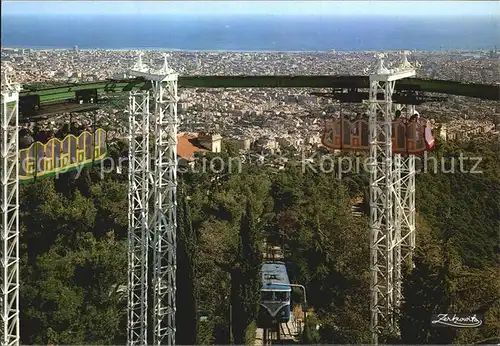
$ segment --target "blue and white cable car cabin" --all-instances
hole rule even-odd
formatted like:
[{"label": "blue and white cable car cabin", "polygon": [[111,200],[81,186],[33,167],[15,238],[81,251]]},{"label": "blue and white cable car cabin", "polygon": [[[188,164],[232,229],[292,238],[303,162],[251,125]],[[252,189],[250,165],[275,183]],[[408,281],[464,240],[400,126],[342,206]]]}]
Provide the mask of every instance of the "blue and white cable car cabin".
[{"label": "blue and white cable car cabin", "polygon": [[269,328],[279,323],[285,323],[289,321],[290,317],[290,307],[291,289],[288,277],[286,267],[284,262],[274,261],[272,262],[265,262],[262,266],[261,272],[262,274],[262,281],[261,296],[257,324],[259,328]]}]

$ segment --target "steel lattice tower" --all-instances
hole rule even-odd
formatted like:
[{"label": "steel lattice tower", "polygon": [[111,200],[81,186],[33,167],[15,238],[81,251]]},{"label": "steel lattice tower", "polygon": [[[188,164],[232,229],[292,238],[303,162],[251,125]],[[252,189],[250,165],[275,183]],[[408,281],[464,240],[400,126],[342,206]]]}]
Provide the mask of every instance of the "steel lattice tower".
[{"label": "steel lattice tower", "polygon": [[0,203],[1,213],[0,230],[2,243],[1,248],[1,266],[2,276],[0,301],[2,322],[1,329],[1,344],[6,346],[19,345],[20,339],[19,316],[19,192],[18,188],[19,168],[18,126],[19,110],[18,111],[20,85],[9,82],[7,74],[11,69],[5,67],[1,88],[0,156],[1,160],[0,173],[1,184],[0,191]]},{"label": "steel lattice tower", "polygon": [[[416,212],[415,201],[416,196],[415,177],[416,173],[415,168],[415,155],[409,155],[406,157],[401,157],[400,165],[401,185],[399,196],[400,200],[401,214],[401,247],[402,261],[407,261],[410,265],[412,262],[412,257],[415,247]],[[414,106],[410,105],[407,108],[407,117],[413,116],[416,112]],[[417,62],[417,67],[419,66]]]},{"label": "steel lattice tower", "polygon": [[[154,265],[153,279],[154,285],[154,345],[160,345],[164,344],[175,345],[175,320],[176,304],[175,300],[176,288],[176,220],[177,160],[177,129],[178,125],[177,112],[177,104],[178,100],[177,89],[178,75],[169,70],[165,57],[164,73],[163,78],[153,82],[153,92],[155,100],[155,136],[154,213],[155,223],[153,240],[154,246],[154,253],[153,257]],[[161,84],[166,81],[166,88]]]},{"label": "steel lattice tower", "polygon": [[407,261],[408,264],[412,264],[412,259],[416,241],[416,207],[415,205],[416,195],[415,176],[416,178],[415,161],[415,155],[410,155],[407,157],[402,159],[401,172],[402,177],[401,194],[401,200],[403,221],[401,225],[401,237],[402,261]]},{"label": "steel lattice tower", "polygon": [[[412,257],[415,246],[415,219],[416,215],[415,200],[415,155],[402,156],[401,154],[394,155],[394,173],[395,185],[394,198],[395,226],[396,238],[398,241],[394,254],[394,304],[396,308],[399,307],[402,299],[402,266],[405,261],[411,266],[412,262]],[[414,106],[407,106],[408,114],[407,119],[416,113]],[[399,104],[397,108],[401,109]]]},{"label": "steel lattice tower", "polygon": [[129,99],[129,190],[128,196],[129,212],[128,253],[128,321],[127,337],[129,345],[147,345],[147,328],[148,262],[148,250],[149,228],[148,224],[149,208],[149,180],[150,170],[149,137],[150,124],[149,117],[149,91],[131,91]]},{"label": "steel lattice tower", "polygon": [[[175,302],[176,286],[176,200],[177,178],[177,104],[178,100],[177,89],[178,74],[168,67],[166,55],[164,65],[158,70],[151,70],[142,63],[141,54],[138,61],[131,70],[131,74],[151,81],[155,105],[154,113],[149,125],[153,122],[154,146],[154,169],[141,177],[143,183],[148,184],[151,180],[153,187],[153,193],[148,194],[154,206],[153,217],[149,232],[150,248],[147,242],[142,244],[143,249],[141,253],[148,253],[149,249],[153,249],[153,275],[152,279],[153,295],[152,307],[153,311],[153,345],[175,345],[175,318],[176,306]],[[142,311],[148,311],[148,302],[144,300],[141,306]],[[129,154],[131,161],[135,156],[134,151],[129,147]],[[136,343],[147,345],[146,339],[139,339]],[[133,253],[129,255],[129,259],[134,257]],[[130,310],[128,316],[133,316]],[[129,330],[132,325],[129,321]],[[129,247],[130,252],[135,251]]]},{"label": "steel lattice tower", "polygon": [[[393,311],[400,298],[401,232],[402,214],[400,206],[401,202],[401,157],[396,157],[393,161],[392,144],[392,131],[393,109],[392,97],[396,81],[405,78],[415,76],[415,70],[408,62],[405,53],[402,65],[395,69],[389,69],[384,66],[384,54],[378,54],[378,64],[375,74],[370,75],[370,88],[368,104],[369,108],[369,118],[370,168],[370,262],[371,280],[370,284],[371,296],[370,308],[371,312],[371,320],[372,340],[374,344],[378,344],[378,336],[383,329],[395,330],[395,324]],[[383,100],[378,100],[377,96],[381,92],[384,96]]]}]

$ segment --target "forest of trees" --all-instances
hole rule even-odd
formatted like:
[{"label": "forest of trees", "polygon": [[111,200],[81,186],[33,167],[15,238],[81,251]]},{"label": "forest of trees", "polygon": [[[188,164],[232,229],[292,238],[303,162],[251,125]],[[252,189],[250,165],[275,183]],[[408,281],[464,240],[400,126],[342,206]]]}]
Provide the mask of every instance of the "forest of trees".
[{"label": "forest of trees", "polygon": [[[351,207],[353,198],[363,194],[368,182],[366,175],[345,175],[342,180],[334,179],[331,174],[303,172],[300,166],[291,166],[279,172],[265,166],[246,165],[242,172],[202,173],[184,173],[179,175],[178,201],[177,300],[177,344],[206,344],[251,343],[254,336],[259,294],[259,271],[264,241],[275,241],[286,248],[286,260],[291,281],[306,285],[311,313],[311,323],[321,325],[317,334],[305,338],[320,343],[370,343],[368,218],[352,216]],[[76,180],[73,173],[54,179],[44,179],[21,187],[21,336],[23,344],[122,344],[126,343],[127,225],[127,174],[109,174],[101,178],[97,168],[90,168]],[[482,174],[465,174],[422,173],[417,176],[417,247],[414,270],[405,273],[404,300],[399,313],[400,336],[387,336],[387,342],[406,343],[475,343],[498,342],[500,326],[500,298],[498,233],[500,224],[500,152],[498,142],[477,140],[462,144],[440,144],[433,154],[451,161],[450,155],[482,156]],[[485,317],[484,327],[468,329],[432,328],[431,314],[447,312],[483,313]],[[300,303],[300,292],[294,292],[294,298]]]}]

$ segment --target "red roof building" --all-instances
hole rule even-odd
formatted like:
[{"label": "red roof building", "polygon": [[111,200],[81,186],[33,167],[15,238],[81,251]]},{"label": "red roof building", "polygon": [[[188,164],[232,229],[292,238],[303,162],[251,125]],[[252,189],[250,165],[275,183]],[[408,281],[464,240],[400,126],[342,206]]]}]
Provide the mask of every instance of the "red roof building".
[{"label": "red roof building", "polygon": [[198,136],[193,134],[185,133],[178,136],[177,155],[187,161],[194,161],[194,156],[196,152],[207,152],[210,151],[200,145],[198,141]]}]

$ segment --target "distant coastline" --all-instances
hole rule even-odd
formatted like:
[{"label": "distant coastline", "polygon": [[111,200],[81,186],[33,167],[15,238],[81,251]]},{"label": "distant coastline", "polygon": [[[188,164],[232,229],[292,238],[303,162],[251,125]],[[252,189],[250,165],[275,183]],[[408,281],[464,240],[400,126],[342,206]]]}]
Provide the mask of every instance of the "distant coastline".
[{"label": "distant coastline", "polygon": [[470,17],[466,18],[442,17],[408,17],[404,18],[360,17],[279,17],[243,17],[239,16],[206,18],[184,17],[149,17],[99,16],[61,17],[2,16],[1,42],[3,46],[36,49],[67,49],[76,45],[81,49],[126,50],[149,50],[205,52],[324,52],[332,50],[341,52],[382,51],[395,51],[406,49],[420,51],[486,51],[500,45],[500,22],[494,18]]},{"label": "distant coastline", "polygon": [[[183,49],[161,48],[115,48],[111,49],[99,48],[82,48],[78,47],[79,51],[114,51],[118,52],[139,51],[179,52],[186,53],[274,53],[295,54],[318,53],[360,53],[391,52],[398,52],[402,50],[361,50],[357,51],[341,50],[306,51],[286,51],[252,50],[193,50]],[[487,53],[494,49],[494,46],[493,49],[475,49],[469,50],[465,49],[435,50],[417,50],[405,49],[414,52],[435,53],[439,52],[446,53]],[[37,51],[62,51],[73,50],[75,46],[63,48],[39,47],[16,46],[0,46],[1,49],[10,50],[16,50],[29,49]]]}]

